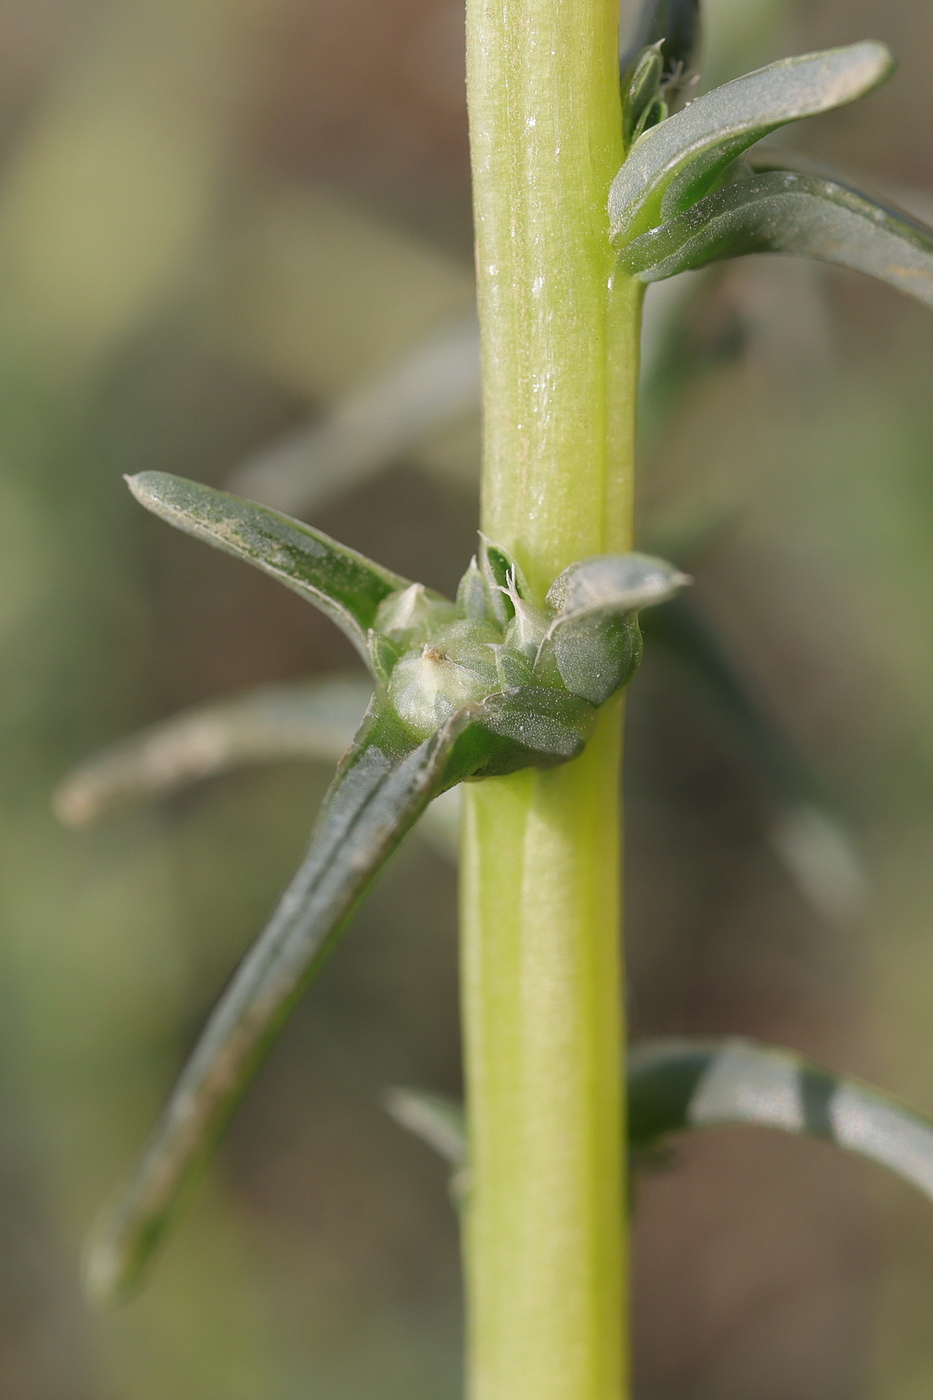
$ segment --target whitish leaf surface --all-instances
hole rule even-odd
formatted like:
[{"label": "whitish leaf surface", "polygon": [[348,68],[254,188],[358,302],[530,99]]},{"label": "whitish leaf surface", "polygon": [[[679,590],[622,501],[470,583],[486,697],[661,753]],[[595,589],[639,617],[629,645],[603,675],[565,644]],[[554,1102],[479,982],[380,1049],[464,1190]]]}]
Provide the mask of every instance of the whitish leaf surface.
[{"label": "whitish leaf surface", "polygon": [[881,204],[841,180],[802,170],[776,168],[765,158],[756,162],[759,170],[706,196],[685,212],[637,238],[621,251],[620,264],[646,281],[654,281],[719,260],[753,253],[770,252],[801,255],[866,273],[933,307],[933,231],[907,214]]},{"label": "whitish leaf surface", "polygon": [[382,374],[353,390],[328,414],[277,441],[242,465],[230,478],[229,489],[281,510],[300,514],[367,479],[421,443],[432,432],[478,412],[481,398],[479,332],[475,315],[469,315],[431,334]]},{"label": "whitish leaf surface", "polygon": [[411,582],[385,569],[307,525],[264,506],[179,477],[157,472],[146,472],[127,479],[132,493],[146,508],[183,531],[257,567],[318,606],[343,629],[369,664],[365,638],[381,602],[392,593],[409,587]]},{"label": "whitish leaf surface", "polygon": [[740,154],[770,132],[786,124],[827,111],[861,97],[884,80],[893,69],[893,60],[885,45],[869,42],[782,60],[713,90],[646,132],[637,141],[613,183],[610,194],[611,236],[620,246],[683,211],[708,192]]},{"label": "whitish leaf surface", "polygon": [[289,685],[268,685],[232,699],[186,711],[107,748],[76,769],[61,785],[53,798],[56,813],[66,824],[83,827],[129,802],[167,795],[200,779],[246,764],[291,758],[337,762],[350,745],[372,695],[372,685],[362,677],[341,676]]},{"label": "whitish leaf surface", "polygon": [[457,1169],[465,1165],[467,1153],[467,1143],[464,1111],[462,1105],[444,1096],[403,1088],[395,1088],[386,1095],[385,1106],[390,1115],[403,1127],[419,1138]]},{"label": "whitish leaf surface", "polygon": [[832,1073],[793,1052],[740,1039],[719,1042],[686,1039],[649,1041],[632,1048],[628,1059],[629,1141],[633,1150],[650,1149],[666,1136],[696,1129],[733,1124],[769,1127],[822,1139],[887,1167],[933,1198],[933,1122],[878,1090]]}]

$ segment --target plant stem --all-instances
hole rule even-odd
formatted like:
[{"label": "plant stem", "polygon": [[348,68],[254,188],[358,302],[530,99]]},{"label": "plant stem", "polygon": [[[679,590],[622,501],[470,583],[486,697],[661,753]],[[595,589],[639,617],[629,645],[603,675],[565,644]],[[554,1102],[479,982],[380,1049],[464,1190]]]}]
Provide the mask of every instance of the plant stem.
[{"label": "plant stem", "polygon": [[[463,996],[470,1145],[470,1187],[465,1219],[470,1400],[620,1400],[627,1392],[619,882],[620,705],[614,704],[582,759],[550,772],[531,771],[470,786],[466,807],[463,878]],[[611,283],[614,261],[608,241],[607,193],[623,157],[617,63],[618,5],[611,0],[467,0],[468,75],[485,403],[483,530],[515,554],[537,595],[574,559],[631,546],[632,476],[640,293],[627,278]]]}]

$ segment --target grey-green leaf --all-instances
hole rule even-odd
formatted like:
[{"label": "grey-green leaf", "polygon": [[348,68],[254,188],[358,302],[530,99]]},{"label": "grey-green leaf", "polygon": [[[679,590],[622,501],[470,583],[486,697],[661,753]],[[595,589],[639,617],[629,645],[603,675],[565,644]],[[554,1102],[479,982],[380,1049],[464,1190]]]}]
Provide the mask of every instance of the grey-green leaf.
[{"label": "grey-green leaf", "polygon": [[373,705],[319,812],[308,852],[261,936],[246,955],[214,1011],[177,1084],[133,1179],[97,1232],[88,1257],[88,1286],[101,1298],[115,1302],[131,1292],[199,1167],[203,1164],[252,1075],[300,995],[319,972],[348,919],[374,877],[433,796],[444,786],[451,749],[468,721],[464,714],[416,748],[394,717]]},{"label": "grey-green leaf", "polygon": [[621,247],[647,230],[680,213],[713,188],[739,155],[768,133],[788,123],[824,112],[859,98],[883,82],[893,69],[893,59],[886,46],[871,41],[842,48],[782,60],[704,94],[679,112],[644,133],[632,149],[611,187],[609,205],[612,240]]},{"label": "grey-green leaf", "polygon": [[534,678],[548,684],[558,680],[570,693],[598,707],[630,679],[641,657],[641,637],[636,618],[641,609],[667,600],[691,580],[668,562],[645,555],[633,554],[597,556],[577,562],[562,573],[549,590],[547,601],[558,613],[542,640],[535,662]]},{"label": "grey-green leaf", "polygon": [[154,513],[189,534],[250,563],[315,604],[343,629],[369,665],[366,637],[380,603],[393,592],[409,587],[409,581],[378,565],[309,526],[269,508],[186,479],[159,472],[146,472],[126,479],[136,499]]},{"label": "grey-green leaf", "polygon": [[532,686],[493,695],[459,710],[435,733],[418,746],[378,693],[322,804],[306,856],[262,934],[244,958],[218,1004],[181,1075],[130,1184],[98,1230],[88,1256],[88,1287],[103,1300],[117,1301],[132,1292],[163,1233],[260,1062],[296,1001],[321,969],[351,915],[382,866],[434,797],[466,778],[564,762],[580,753],[597,718],[594,709],[572,696]]},{"label": "grey-green leaf", "polygon": [[222,702],[186,711],[116,743],[82,764],[61,785],[52,800],[57,816],[68,825],[85,826],[126,803],[171,793],[203,778],[246,764],[290,758],[336,762],[347,749],[371,698],[372,685],[360,676],[336,676],[301,683],[265,686]]},{"label": "grey-green leaf", "polygon": [[933,307],[933,231],[901,211],[886,206],[846,184],[840,176],[832,178],[804,169],[781,168],[776,160],[762,158],[753,173],[706,196],[686,212],[637,238],[621,252],[621,265],[646,281],[655,281],[717,260],[759,252],[774,252],[807,256],[868,274]]},{"label": "grey-green leaf", "polygon": [[648,1041],[632,1048],[628,1057],[629,1143],[634,1151],[650,1149],[667,1136],[695,1129],[732,1124],[748,1124],[813,1136],[853,1152],[891,1169],[933,1199],[933,1121],[879,1090],[836,1075],[793,1052],[741,1039],[721,1041],[679,1039]]}]

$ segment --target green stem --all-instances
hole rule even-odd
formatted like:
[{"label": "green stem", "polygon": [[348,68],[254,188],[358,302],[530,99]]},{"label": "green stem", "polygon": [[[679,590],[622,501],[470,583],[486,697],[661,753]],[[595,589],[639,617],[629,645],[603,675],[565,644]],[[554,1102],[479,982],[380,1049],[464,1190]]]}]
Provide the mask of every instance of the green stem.
[{"label": "green stem", "polygon": [[[463,990],[471,1182],[465,1220],[470,1400],[620,1400],[627,1392],[627,1301],[623,1163],[621,979],[619,948],[619,709],[613,705],[582,759],[564,768],[471,784],[465,813],[463,895]],[[630,548],[640,294],[634,282],[613,278],[605,199],[623,157],[617,65],[618,5],[611,0],[467,0],[468,75],[485,403],[483,530],[515,554],[538,595],[575,558]]]}]

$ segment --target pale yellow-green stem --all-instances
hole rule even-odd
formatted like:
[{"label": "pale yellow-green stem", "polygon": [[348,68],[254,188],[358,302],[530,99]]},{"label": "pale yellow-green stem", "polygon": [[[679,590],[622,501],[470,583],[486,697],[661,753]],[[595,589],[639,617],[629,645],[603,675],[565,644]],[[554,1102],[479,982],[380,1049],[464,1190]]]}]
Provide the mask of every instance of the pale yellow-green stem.
[{"label": "pale yellow-green stem", "polygon": [[[462,894],[463,996],[471,1162],[465,1220],[469,1400],[620,1400],[628,1394],[627,1309],[623,1141],[619,840],[620,704],[612,704],[584,756],[566,767],[467,785]],[[539,598],[559,571],[578,558],[631,547],[633,451],[640,293],[627,278],[612,284],[614,260],[608,241],[607,193],[623,157],[617,61],[618,0],[467,0],[468,83],[484,372],[483,530],[515,555]]]}]

